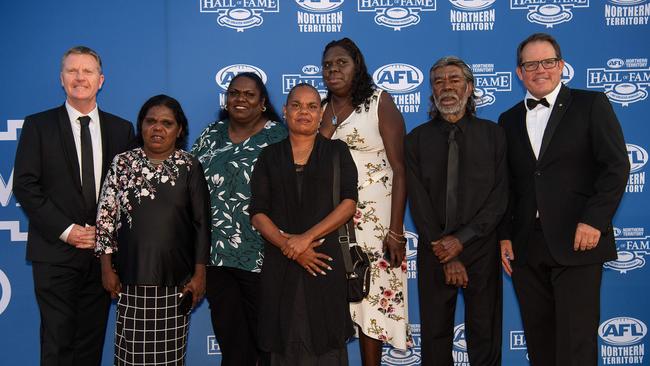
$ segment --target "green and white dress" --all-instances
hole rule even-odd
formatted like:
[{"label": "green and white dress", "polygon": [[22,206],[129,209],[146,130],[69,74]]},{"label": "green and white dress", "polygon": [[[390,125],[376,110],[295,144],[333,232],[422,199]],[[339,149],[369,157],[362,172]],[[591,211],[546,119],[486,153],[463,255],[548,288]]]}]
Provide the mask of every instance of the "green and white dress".
[{"label": "green and white dress", "polygon": [[287,135],[286,128],[279,122],[268,121],[262,130],[240,143],[234,143],[230,140],[228,132],[228,120],[213,122],[203,131],[191,149],[191,153],[198,158],[203,167],[211,198],[211,236],[210,265],[230,267],[256,273],[260,272],[263,260],[263,240],[257,231],[252,227],[248,213],[250,197],[250,178],[259,154],[264,147],[284,139]]}]

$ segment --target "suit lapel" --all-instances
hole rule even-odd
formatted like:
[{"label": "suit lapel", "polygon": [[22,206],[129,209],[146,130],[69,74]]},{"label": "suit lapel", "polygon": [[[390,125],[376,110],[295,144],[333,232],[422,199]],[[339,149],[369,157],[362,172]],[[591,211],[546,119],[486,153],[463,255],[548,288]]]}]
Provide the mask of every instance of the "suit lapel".
[{"label": "suit lapel", "polygon": [[545,153],[556,129],[563,117],[571,100],[570,89],[563,85],[562,86],[554,105],[545,130],[543,136],[538,160],[540,162]]},{"label": "suit lapel", "polygon": [[67,112],[65,104],[58,109],[58,118],[59,128],[62,139],[62,145],[64,153],[64,157],[67,162],[68,167],[70,171],[70,176],[74,179],[76,189],[81,192],[81,185],[80,170],[75,142],[70,123],[70,118]]},{"label": "suit lapel", "polygon": [[520,136],[519,141],[521,141],[524,146],[528,157],[534,161],[536,160],[532,146],[530,140],[526,125],[526,107],[522,101],[516,110],[517,114],[515,118],[516,123],[514,123]]},{"label": "suit lapel", "polygon": [[102,161],[100,185],[100,190],[103,185],[103,182],[106,175],[107,171],[106,167],[110,166],[111,162],[110,160],[111,154],[109,154],[110,149],[109,148],[110,141],[109,134],[109,125],[108,116],[102,110],[98,110],[101,140],[102,140]]}]

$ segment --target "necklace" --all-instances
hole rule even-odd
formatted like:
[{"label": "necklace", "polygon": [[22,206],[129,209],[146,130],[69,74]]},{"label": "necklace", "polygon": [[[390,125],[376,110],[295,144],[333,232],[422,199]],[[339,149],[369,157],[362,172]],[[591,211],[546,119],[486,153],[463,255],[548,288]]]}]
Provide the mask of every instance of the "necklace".
[{"label": "necklace", "polygon": [[331,103],[333,116],[331,120],[332,125],[336,126],[338,121],[338,119],[335,108],[334,103],[334,99],[332,96],[331,101]]},{"label": "necklace", "polygon": [[314,145],[314,142],[307,147],[303,149],[293,151],[294,159],[294,164],[301,165],[305,165],[308,160]]},{"label": "necklace", "polygon": [[167,160],[165,159],[157,159],[149,158],[149,162],[154,166],[157,166],[163,163],[164,160]]}]

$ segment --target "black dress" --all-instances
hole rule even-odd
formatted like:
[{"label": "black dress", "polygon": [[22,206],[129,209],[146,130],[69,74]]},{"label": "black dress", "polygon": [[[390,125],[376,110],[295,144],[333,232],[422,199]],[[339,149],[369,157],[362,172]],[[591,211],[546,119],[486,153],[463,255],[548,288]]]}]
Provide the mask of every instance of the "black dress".
[{"label": "black dress", "polygon": [[[259,329],[260,348],[266,352],[286,354],[290,341],[303,332],[305,337],[301,337],[308,352],[314,355],[324,355],[329,351],[345,348],[346,341],[353,333],[347,298],[345,271],[338,242],[338,235],[336,231],[325,236],[325,242],[315,250],[332,257],[331,267],[326,276],[312,276],[296,262],[285,257],[279,249],[268,241],[264,245],[264,263],[261,271]],[[252,198],[249,212],[251,217],[259,213],[265,213],[283,232],[295,234],[303,233],[323,219],[334,209],[332,199],[332,181],[333,177],[332,156],[334,150],[338,150],[341,162],[341,199],[357,200],[357,171],[346,144],[338,140],[329,140],[317,134],[314,147],[302,174],[300,190],[290,142],[288,138],[264,149],[258,158],[251,181]],[[301,302],[304,306],[308,328],[298,327],[295,311],[300,312]]]}]

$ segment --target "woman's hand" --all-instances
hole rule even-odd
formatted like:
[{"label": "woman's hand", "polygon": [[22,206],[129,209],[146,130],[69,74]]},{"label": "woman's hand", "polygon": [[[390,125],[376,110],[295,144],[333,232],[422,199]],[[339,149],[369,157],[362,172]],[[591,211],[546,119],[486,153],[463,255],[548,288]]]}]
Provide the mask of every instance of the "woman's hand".
[{"label": "woman's hand", "polygon": [[102,270],[102,283],[103,287],[110,295],[113,300],[118,297],[119,293],[121,293],[121,283],[118,275],[114,272],[112,268],[107,270]]},{"label": "woman's hand", "polygon": [[283,249],[283,254],[289,258],[293,260],[297,259],[301,254],[307,250],[314,241],[314,239],[308,235],[304,234],[294,235],[288,238],[286,244]]},{"label": "woman's hand", "polygon": [[204,264],[196,264],[194,274],[188,283],[184,287],[182,291],[184,297],[188,292],[192,292],[192,309],[196,306],[204,296],[206,287],[206,269]]},{"label": "woman's hand", "polygon": [[303,253],[296,258],[296,262],[308,272],[313,276],[317,276],[317,272],[322,275],[326,275],[325,270],[332,270],[331,266],[327,262],[331,262],[333,259],[325,254],[316,252],[314,249],[322,244],[323,240],[321,240],[316,242],[312,242],[311,246],[306,249]]},{"label": "woman's hand", "polygon": [[112,299],[118,298],[119,293],[121,293],[121,283],[119,277],[112,267],[112,254],[102,254],[100,257],[101,270],[102,278],[102,285],[105,290],[109,293]]},{"label": "woman's hand", "polygon": [[383,245],[383,252],[388,254],[390,258],[386,258],[389,262],[392,268],[396,268],[400,267],[405,256],[406,248],[406,242],[401,242],[396,239],[390,235],[388,235],[384,238]]}]

